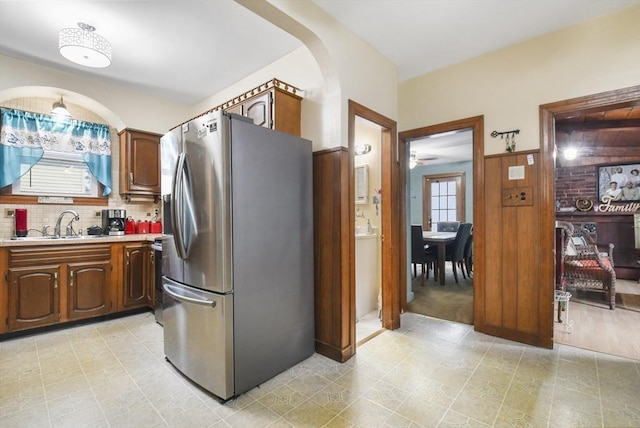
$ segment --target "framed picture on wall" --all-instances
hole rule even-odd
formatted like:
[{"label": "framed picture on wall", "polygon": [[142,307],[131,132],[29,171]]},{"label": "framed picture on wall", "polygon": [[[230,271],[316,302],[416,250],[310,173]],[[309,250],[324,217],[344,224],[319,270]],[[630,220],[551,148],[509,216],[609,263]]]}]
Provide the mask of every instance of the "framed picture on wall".
[{"label": "framed picture on wall", "polygon": [[598,187],[597,192],[599,202],[605,203],[610,202],[617,202],[640,201],[640,162],[633,164],[610,164],[598,166]]}]

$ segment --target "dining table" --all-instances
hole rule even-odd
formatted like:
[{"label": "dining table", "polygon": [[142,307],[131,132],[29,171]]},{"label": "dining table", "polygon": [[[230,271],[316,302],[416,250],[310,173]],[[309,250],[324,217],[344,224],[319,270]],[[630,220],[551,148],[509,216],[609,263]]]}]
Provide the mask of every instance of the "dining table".
[{"label": "dining table", "polygon": [[423,231],[423,239],[426,244],[437,247],[439,279],[440,285],[445,286],[445,275],[444,271],[445,267],[446,244],[454,242],[457,234],[456,232],[445,232],[427,231]]}]

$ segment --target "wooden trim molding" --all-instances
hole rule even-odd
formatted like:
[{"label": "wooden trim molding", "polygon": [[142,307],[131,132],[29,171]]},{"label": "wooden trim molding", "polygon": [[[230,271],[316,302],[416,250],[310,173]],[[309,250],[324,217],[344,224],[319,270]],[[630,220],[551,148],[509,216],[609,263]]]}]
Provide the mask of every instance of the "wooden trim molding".
[{"label": "wooden trim molding", "polygon": [[[386,329],[395,329],[400,327],[400,317],[402,301],[406,301],[406,273],[402,261],[406,255],[402,241],[401,224],[403,223],[402,210],[398,209],[403,201],[404,189],[400,187],[400,162],[396,122],[350,99],[348,105],[350,169],[350,185],[351,201],[355,201],[354,194],[353,160],[355,145],[355,122],[356,116],[381,126],[381,181],[383,192],[381,207],[381,249],[382,327]],[[355,204],[351,203],[350,236],[351,265],[355,266]],[[355,274],[351,279],[351,286],[355,300]],[[355,316],[352,322],[355,326]]]},{"label": "wooden trim molding", "polygon": [[[473,133],[473,213],[474,235],[474,325],[477,330],[478,312],[478,304],[484,297],[483,280],[482,282],[483,268],[481,262],[485,258],[484,245],[484,224],[485,220],[483,207],[485,202],[484,195],[484,116],[480,115],[400,132],[398,136],[400,142],[398,152],[400,156],[399,159],[407,159],[406,154],[409,145],[412,140],[435,134],[457,130],[472,129]],[[398,179],[402,197],[400,206],[400,247],[403,251],[406,247],[407,226],[406,221],[406,202],[404,198],[406,186],[407,168],[407,162],[401,161],[399,167],[399,175]],[[402,285],[407,283],[406,273],[407,259],[406,250],[400,262],[403,272]],[[403,312],[407,310],[406,291],[401,302]]]}]

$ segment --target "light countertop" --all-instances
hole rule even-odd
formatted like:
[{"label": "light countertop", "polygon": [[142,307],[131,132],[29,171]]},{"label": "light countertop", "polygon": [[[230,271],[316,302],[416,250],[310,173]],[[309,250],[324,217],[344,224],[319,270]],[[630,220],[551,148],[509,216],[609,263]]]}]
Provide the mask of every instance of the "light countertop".
[{"label": "light countertop", "polygon": [[115,236],[100,235],[98,236],[87,236],[66,238],[66,237],[56,239],[52,238],[32,237],[34,238],[0,239],[0,247],[14,247],[41,246],[89,244],[114,243],[125,242],[139,242],[143,241],[152,242],[157,238],[162,237],[162,234],[125,234],[127,235]]}]

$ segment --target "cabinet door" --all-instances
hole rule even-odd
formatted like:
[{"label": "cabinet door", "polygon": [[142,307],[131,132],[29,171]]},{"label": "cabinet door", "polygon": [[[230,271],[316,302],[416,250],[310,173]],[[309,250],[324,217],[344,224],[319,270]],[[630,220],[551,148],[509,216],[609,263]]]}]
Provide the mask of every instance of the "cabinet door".
[{"label": "cabinet door", "polygon": [[229,113],[234,113],[240,115],[244,115],[243,112],[243,105],[244,104],[240,103],[226,109],[226,111]]},{"label": "cabinet door", "polygon": [[59,291],[60,265],[50,265],[48,266],[13,268],[8,270],[9,285],[8,330],[12,331],[48,325],[58,322],[60,318]]},{"label": "cabinet door", "polygon": [[155,263],[161,263],[161,260],[155,260],[155,251],[149,247],[146,249],[147,253],[147,258],[146,256],[147,263],[144,268],[146,276],[147,304],[150,308],[155,308]]},{"label": "cabinet door", "polygon": [[127,309],[146,305],[148,296],[147,292],[148,280],[145,267],[149,263],[145,260],[148,255],[148,244],[131,244],[125,246],[124,250],[123,287],[122,306]]},{"label": "cabinet door", "polygon": [[252,98],[243,103],[243,115],[252,119],[254,124],[269,128],[273,128],[271,103],[272,97],[272,90]]},{"label": "cabinet door", "polygon": [[68,319],[78,319],[101,315],[109,313],[112,307],[111,303],[110,294],[111,264],[109,259],[101,262],[75,263],[68,265]]},{"label": "cabinet door", "polygon": [[160,195],[161,190],[160,181],[160,136],[137,131],[126,131],[121,134],[121,156],[120,193],[134,195]]}]

